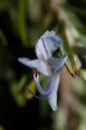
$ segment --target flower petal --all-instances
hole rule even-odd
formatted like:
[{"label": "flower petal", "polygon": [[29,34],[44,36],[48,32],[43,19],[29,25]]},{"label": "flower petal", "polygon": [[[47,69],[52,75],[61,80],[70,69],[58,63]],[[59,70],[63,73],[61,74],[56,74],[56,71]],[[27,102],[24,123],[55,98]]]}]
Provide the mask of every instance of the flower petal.
[{"label": "flower petal", "polygon": [[53,111],[56,111],[57,109],[57,92],[60,80],[60,76],[59,73],[55,73],[55,74],[51,76],[49,83],[48,88],[53,88],[52,92],[49,94],[47,98],[48,98],[48,100],[49,104]]},{"label": "flower petal", "polygon": [[[47,31],[40,37],[43,38],[56,36],[57,38],[55,31]],[[61,39],[60,38],[60,40],[61,40]]]},{"label": "flower petal", "polygon": [[61,40],[58,36],[54,35],[52,36],[48,36],[44,38],[44,41],[47,47],[49,47],[50,51],[52,51],[56,50],[59,46],[61,42]]},{"label": "flower petal", "polygon": [[45,59],[45,60],[49,59],[52,55],[51,50],[50,52],[49,46],[45,45],[44,39],[39,39],[37,42],[36,46],[35,47],[36,54],[39,59]]},{"label": "flower petal", "polygon": [[53,87],[50,88],[46,90],[42,89],[41,84],[40,86],[39,75],[37,73],[37,77],[34,73],[33,76],[33,77],[35,81],[36,85],[37,88],[40,94],[47,96],[53,91]]},{"label": "flower petal", "polygon": [[39,59],[47,59],[51,58],[52,54],[52,51],[56,50],[59,46],[61,42],[61,39],[57,36],[56,36],[54,31],[49,32],[48,30],[45,34],[44,32],[44,36],[43,34],[41,37],[37,42],[35,48],[36,54]]},{"label": "flower petal", "polygon": [[42,38],[46,38],[44,37],[55,35],[55,32],[53,31],[49,31],[48,30],[40,37]]},{"label": "flower petal", "polygon": [[23,57],[24,58],[20,58],[18,59],[19,61],[20,62],[28,67],[32,68],[36,68],[38,71],[47,76],[48,76],[52,73],[51,72],[50,68],[49,68],[47,63],[45,61],[41,60],[31,60],[27,58]]},{"label": "flower petal", "polygon": [[61,57],[59,58],[54,58],[52,57],[48,62],[49,66],[50,65],[52,69],[52,71],[57,71],[63,66],[67,59],[67,55],[66,54]]}]

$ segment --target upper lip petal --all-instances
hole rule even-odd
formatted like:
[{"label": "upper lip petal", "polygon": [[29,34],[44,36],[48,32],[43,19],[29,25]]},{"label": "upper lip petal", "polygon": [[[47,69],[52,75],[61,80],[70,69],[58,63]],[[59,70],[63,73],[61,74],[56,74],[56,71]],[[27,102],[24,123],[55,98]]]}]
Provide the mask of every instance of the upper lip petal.
[{"label": "upper lip petal", "polygon": [[52,51],[56,50],[59,46],[61,42],[61,40],[58,36],[57,37],[53,31],[50,32],[46,31],[48,32],[44,33],[44,35],[42,35],[40,39],[39,38],[36,44],[35,49],[36,54],[39,59],[43,58],[44,59],[48,59],[52,57]]}]

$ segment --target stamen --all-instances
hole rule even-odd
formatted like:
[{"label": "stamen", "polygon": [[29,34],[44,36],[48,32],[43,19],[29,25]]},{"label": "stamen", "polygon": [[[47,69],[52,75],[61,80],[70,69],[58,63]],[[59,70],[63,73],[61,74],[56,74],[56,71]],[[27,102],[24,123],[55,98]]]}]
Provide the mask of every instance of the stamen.
[{"label": "stamen", "polygon": [[32,68],[33,73],[35,76],[36,78],[38,74],[38,72],[36,68]]},{"label": "stamen", "polygon": [[[39,79],[39,75],[38,73],[37,78],[33,73],[33,77],[35,81],[38,92],[43,95],[47,97],[49,95],[50,95],[53,90],[53,87],[47,88],[47,90],[42,89]],[[48,84],[49,86],[49,83]]]},{"label": "stamen", "polygon": [[41,97],[33,93],[30,89],[26,87],[25,89],[27,89],[25,90],[32,94],[35,98],[42,100],[46,99],[46,96]]}]

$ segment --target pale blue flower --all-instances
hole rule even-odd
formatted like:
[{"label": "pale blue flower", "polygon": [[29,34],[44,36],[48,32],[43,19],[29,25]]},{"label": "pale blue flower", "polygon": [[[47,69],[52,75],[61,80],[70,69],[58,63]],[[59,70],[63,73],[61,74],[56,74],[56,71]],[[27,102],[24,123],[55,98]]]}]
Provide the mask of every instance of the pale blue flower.
[{"label": "pale blue flower", "polygon": [[[23,58],[19,58],[19,61],[23,64],[33,69],[33,77],[35,81],[37,89],[38,89],[39,93],[45,96],[46,97],[47,97],[49,104],[54,112],[57,108],[57,93],[60,80],[60,73],[61,69],[66,61],[67,57],[67,55],[65,55],[59,58],[55,58],[52,56],[52,52],[56,50],[60,45],[61,43],[61,39],[57,36],[56,36],[54,31],[48,31],[44,33],[37,42],[35,47],[35,51],[38,58],[39,59],[32,60],[27,58],[21,57]],[[49,77],[49,80],[47,85],[47,89],[45,90],[41,87],[39,79],[39,75],[38,72],[39,72]]]}]

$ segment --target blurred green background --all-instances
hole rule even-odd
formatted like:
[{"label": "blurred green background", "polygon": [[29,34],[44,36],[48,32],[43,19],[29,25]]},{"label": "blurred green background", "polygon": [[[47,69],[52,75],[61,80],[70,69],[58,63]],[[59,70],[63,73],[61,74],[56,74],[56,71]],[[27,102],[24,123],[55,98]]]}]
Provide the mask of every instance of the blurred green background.
[{"label": "blurred green background", "polygon": [[[86,130],[86,0],[27,0],[0,0],[0,130],[20,130],[24,129],[31,130],[29,129],[38,130]],[[67,69],[64,68],[61,73],[61,79],[59,88],[58,93],[58,109],[55,113],[51,110],[46,100],[42,101],[36,99],[30,94],[25,91],[26,86],[30,88],[35,92],[38,93],[35,88],[35,84],[32,77],[32,71],[18,62],[18,57],[28,57],[33,59],[37,57],[36,56],[34,51],[34,47],[38,38],[47,30],[53,30],[62,38],[64,47],[69,56],[69,60],[74,68],[71,58],[71,55],[74,56],[77,68],[78,68],[78,76],[75,80],[68,72]],[[43,78],[41,78],[41,81],[44,86],[46,85],[46,80]]]}]

